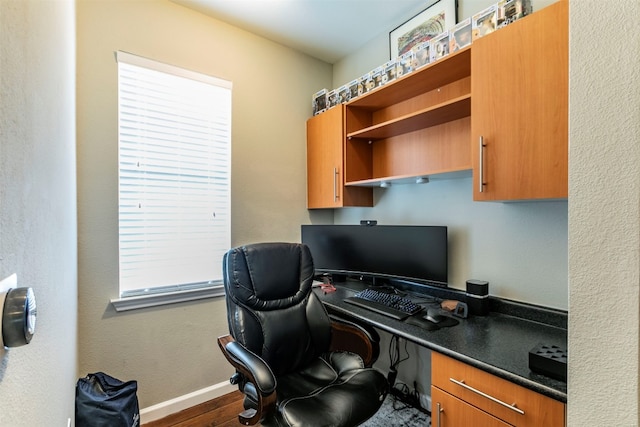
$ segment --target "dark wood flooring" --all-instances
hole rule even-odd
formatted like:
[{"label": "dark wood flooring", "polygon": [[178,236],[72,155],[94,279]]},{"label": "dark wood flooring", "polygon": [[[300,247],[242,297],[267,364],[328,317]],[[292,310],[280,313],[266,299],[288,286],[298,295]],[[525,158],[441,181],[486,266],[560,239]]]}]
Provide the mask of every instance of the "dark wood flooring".
[{"label": "dark wood flooring", "polygon": [[242,402],[242,396],[240,392],[236,391],[201,404],[184,410],[178,413],[170,415],[162,419],[143,424],[142,427],[235,427],[242,426],[238,420],[238,414],[243,411]]}]

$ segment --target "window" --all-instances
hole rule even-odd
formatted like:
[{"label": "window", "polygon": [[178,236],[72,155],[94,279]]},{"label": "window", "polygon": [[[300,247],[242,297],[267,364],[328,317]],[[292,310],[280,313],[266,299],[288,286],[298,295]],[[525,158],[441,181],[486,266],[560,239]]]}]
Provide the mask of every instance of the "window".
[{"label": "window", "polygon": [[[120,299],[113,302],[117,310],[157,304],[199,298],[213,290],[222,293],[222,257],[230,246],[230,157],[231,125],[231,83],[226,81],[153,61],[123,52],[117,52],[118,72],[119,168],[119,277]],[[149,303],[155,297],[159,302]]]}]

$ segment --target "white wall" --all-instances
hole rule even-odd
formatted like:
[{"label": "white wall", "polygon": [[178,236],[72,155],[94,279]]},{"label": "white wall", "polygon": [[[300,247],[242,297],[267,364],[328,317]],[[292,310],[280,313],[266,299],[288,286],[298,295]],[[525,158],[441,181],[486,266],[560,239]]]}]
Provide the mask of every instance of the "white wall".
[{"label": "white wall", "polygon": [[13,273],[18,274],[18,286],[31,286],[35,292],[38,314],[35,334],[30,344],[5,351],[0,348],[0,426],[66,426],[68,419],[74,419],[74,388],[77,377],[77,340],[76,336],[77,280],[75,169],[75,12],[72,2],[2,0],[0,7],[0,280]]},{"label": "white wall", "polygon": [[[640,37],[634,17],[640,16],[640,3],[635,0],[622,0],[613,7],[609,3],[595,0],[572,0],[570,4],[570,80],[569,261],[569,347],[568,418],[569,426],[597,425],[620,426],[639,426],[639,368],[640,206],[640,75],[639,67]],[[606,36],[602,37],[594,28],[594,22],[604,23]],[[610,43],[611,39],[624,42]]]},{"label": "white wall", "polygon": [[80,0],[78,4],[78,135],[79,273],[79,362],[81,375],[101,369],[120,379],[138,379],[140,406],[145,408],[228,380],[232,370],[217,347],[216,338],[228,332],[224,300],[220,298],[116,314],[108,301],[118,296],[117,169],[117,69],[113,51],[120,50],[233,81],[232,173],[232,241],[234,245],[267,240],[300,241],[300,224],[309,222],[311,217],[330,222],[331,213],[309,213],[306,209],[306,120],[311,114],[311,95],[321,86],[330,84],[332,66],[165,0],[95,1]]}]

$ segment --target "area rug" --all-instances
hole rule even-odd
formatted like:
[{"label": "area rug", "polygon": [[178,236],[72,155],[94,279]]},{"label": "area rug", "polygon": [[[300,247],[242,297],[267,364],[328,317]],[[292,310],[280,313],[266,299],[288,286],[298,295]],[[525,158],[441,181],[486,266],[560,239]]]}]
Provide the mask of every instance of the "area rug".
[{"label": "area rug", "polygon": [[361,425],[361,427],[431,427],[431,422],[429,415],[417,409],[407,405],[396,399],[393,395],[389,394],[386,398],[376,415]]}]

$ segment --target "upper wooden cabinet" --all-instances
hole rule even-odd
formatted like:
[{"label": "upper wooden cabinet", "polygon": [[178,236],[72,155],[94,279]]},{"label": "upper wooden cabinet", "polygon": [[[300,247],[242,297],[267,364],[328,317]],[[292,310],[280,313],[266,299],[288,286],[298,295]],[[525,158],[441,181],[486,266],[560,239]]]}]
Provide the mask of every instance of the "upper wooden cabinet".
[{"label": "upper wooden cabinet", "polygon": [[471,56],[472,114],[472,132],[474,200],[524,200],[566,198],[568,191],[568,2],[562,1],[534,13],[474,42]]},{"label": "upper wooden cabinet", "polygon": [[348,206],[373,206],[371,187],[399,182],[418,182],[419,178],[473,173],[474,200],[526,200],[566,198],[568,194],[568,1],[560,1],[475,41],[472,45],[346,103],[312,118],[307,122],[308,156],[308,208],[330,208]]},{"label": "upper wooden cabinet", "polygon": [[344,147],[344,105],[337,106],[322,114],[310,118],[307,122],[307,205],[308,209],[321,208],[335,208],[349,206],[373,206],[372,190],[368,188],[344,188],[344,157],[343,153]]},{"label": "upper wooden cabinet", "polygon": [[468,48],[453,54],[446,59],[426,66],[362,96],[346,104],[346,114],[345,177],[347,186],[380,186],[383,182],[408,181],[427,176],[471,169],[471,157],[469,148],[471,103],[470,52]]}]

